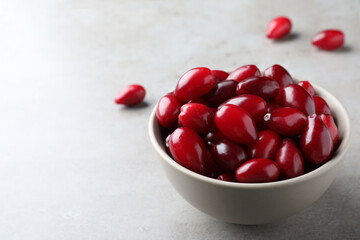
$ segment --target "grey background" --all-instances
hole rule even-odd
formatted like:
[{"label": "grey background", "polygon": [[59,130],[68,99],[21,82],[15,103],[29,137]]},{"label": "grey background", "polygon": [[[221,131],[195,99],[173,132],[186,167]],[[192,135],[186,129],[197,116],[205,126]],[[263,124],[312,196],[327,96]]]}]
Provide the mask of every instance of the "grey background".
[{"label": "grey background", "polygon": [[[157,1],[105,0],[81,1],[59,0],[7,1],[1,0],[0,5],[1,13],[0,64],[0,240],[29,239],[285,239],[360,239],[360,215],[359,163],[360,78],[360,1],[352,1]],[[217,221],[196,210],[182,199],[170,185],[160,167],[147,135],[147,123],[150,112],[160,97],[175,86],[180,75],[192,67],[205,66],[214,69],[233,70],[240,65],[254,63],[263,69],[275,63],[282,64],[292,73],[324,86],[342,101],[349,111],[353,122],[353,142],[348,154],[336,179],[326,193],[309,208],[283,221],[263,226],[240,226]],[[334,52],[327,52],[316,49],[310,43],[311,36],[325,28],[341,28],[346,34],[346,47]],[[146,103],[132,109],[115,105],[112,100],[121,88],[130,83],[142,83],[147,89]],[[269,41],[264,35],[266,26],[271,19],[280,15],[288,15],[293,21],[293,36],[278,42]]]}]

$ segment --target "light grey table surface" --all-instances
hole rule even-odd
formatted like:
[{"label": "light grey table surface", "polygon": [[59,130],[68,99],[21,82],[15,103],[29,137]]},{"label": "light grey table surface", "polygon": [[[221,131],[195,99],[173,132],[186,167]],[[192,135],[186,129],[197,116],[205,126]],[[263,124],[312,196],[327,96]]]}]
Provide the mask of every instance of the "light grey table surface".
[{"label": "light grey table surface", "polygon": [[[360,1],[155,1],[107,0],[77,1],[63,0],[2,1],[0,5],[1,13],[0,64],[0,240],[97,239],[360,239],[360,126]],[[326,193],[313,205],[290,218],[264,226],[242,226],[220,222],[205,215],[192,207],[175,192],[164,175],[148,138],[147,125],[149,114],[159,98],[175,86],[180,75],[192,67],[205,66],[214,69],[233,70],[240,65],[255,63],[262,69],[276,63],[282,64],[292,73],[325,87],[342,101],[350,113],[353,124],[353,138],[352,145],[336,179]],[[333,52],[320,51],[310,44],[311,37],[317,32],[327,28],[341,28],[347,36],[344,49]],[[147,89],[146,104],[130,109],[115,105],[112,100],[121,88],[130,83],[142,83]],[[294,37],[278,42],[269,41],[264,35],[268,21],[279,15],[286,15],[292,18]]]}]

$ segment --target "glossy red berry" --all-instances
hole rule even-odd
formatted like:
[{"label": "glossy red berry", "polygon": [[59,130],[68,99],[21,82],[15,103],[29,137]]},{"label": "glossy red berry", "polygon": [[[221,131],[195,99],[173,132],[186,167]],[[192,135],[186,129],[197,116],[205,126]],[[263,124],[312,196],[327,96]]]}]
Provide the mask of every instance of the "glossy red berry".
[{"label": "glossy red berry", "polygon": [[279,83],[280,87],[285,87],[289,85],[294,83],[292,78],[291,76],[285,68],[277,64],[274,65],[268,68],[264,71],[263,76],[268,77],[275,80]]},{"label": "glossy red berry", "polygon": [[217,178],[224,170],[216,163],[215,162],[212,157],[211,153],[207,150],[206,159],[206,176],[213,178]]},{"label": "glossy red berry", "polygon": [[201,104],[195,103],[187,103],[182,106],[180,112],[179,116],[179,120],[184,127],[190,128],[194,130],[199,133],[206,133],[211,131],[215,123],[214,122],[214,114],[213,110],[206,106]]},{"label": "glossy red berry", "polygon": [[232,72],[230,74],[227,78],[229,80],[235,80],[238,82],[240,82],[246,79],[247,78],[257,76],[261,76],[261,73],[257,66],[253,65],[246,65],[241,67],[240,67],[235,70]]},{"label": "glossy red berry", "polygon": [[324,114],[331,114],[331,112],[330,108],[327,103],[324,99],[318,96],[314,96],[313,98],[315,105],[315,110],[317,115]]},{"label": "glossy red berry", "polygon": [[316,34],[312,39],[312,44],[322,49],[327,50],[333,50],[341,47],[344,43],[344,35],[342,31],[338,30],[331,29],[329,30],[325,30]]},{"label": "glossy red berry", "polygon": [[218,82],[226,80],[229,75],[229,73],[221,70],[212,70],[211,73],[215,78],[215,81]]},{"label": "glossy red berry", "polygon": [[183,125],[179,120],[178,118],[177,127],[177,128],[184,127]]},{"label": "glossy red berry", "polygon": [[299,110],[295,108],[287,107],[281,107],[283,108],[278,108],[265,115],[264,119],[268,127],[279,134],[290,137],[293,137],[302,134],[305,128],[306,124],[306,117],[304,113]]},{"label": "glossy red berry", "polygon": [[290,32],[292,24],[291,23],[290,19],[286,17],[277,17],[270,22],[267,28],[266,33],[267,37],[271,39],[277,39],[281,38],[285,36]]},{"label": "glossy red berry", "polygon": [[300,151],[293,140],[286,138],[281,142],[281,146],[277,152],[276,155],[275,160],[277,163],[280,169],[281,177],[284,179],[288,179],[296,177],[301,175],[304,174],[304,161],[302,155]]},{"label": "glossy red berry", "polygon": [[339,134],[338,129],[332,116],[333,115],[327,114],[321,114],[320,116],[325,125],[327,126],[329,130],[333,141],[333,145],[334,149],[338,146],[339,136]]},{"label": "glossy red berry", "polygon": [[276,109],[279,108],[281,108],[281,106],[279,102],[277,101],[272,100],[272,101],[267,102],[267,112],[271,112]]},{"label": "glossy red berry", "polygon": [[157,119],[160,124],[161,125],[166,128],[172,128],[177,126],[178,120],[178,116],[180,112],[181,104],[181,102],[177,99],[173,93],[168,93],[168,94],[161,98],[158,103],[156,111],[156,115]]},{"label": "glossy red berry", "polygon": [[242,81],[237,85],[236,92],[238,95],[245,94],[251,94],[256,95],[266,100],[270,100],[274,98],[278,95],[279,91],[279,86],[278,82],[272,79],[265,77],[251,77]]},{"label": "glossy red berry", "polygon": [[217,178],[218,180],[232,182],[236,182],[236,178],[235,178],[234,174],[230,173],[224,173],[220,175]]},{"label": "glossy red berry", "polygon": [[211,107],[216,107],[228,99],[233,97],[236,96],[236,87],[238,82],[233,80],[225,80],[227,81],[222,81],[214,85],[214,87],[206,94],[202,97],[207,104]]},{"label": "glossy red berry", "polygon": [[306,116],[307,115],[315,114],[315,106],[314,101],[310,94],[302,87],[296,84],[292,84],[288,86],[283,88],[280,92],[280,104],[285,107],[291,107],[296,108],[303,112]]},{"label": "glossy red berry", "polygon": [[190,100],[195,99],[204,95],[211,90],[215,82],[215,78],[212,74],[210,69],[203,67],[198,67],[200,68],[195,68],[188,71],[180,78],[175,89],[175,95],[179,100],[183,102],[187,102]]},{"label": "glossy red berry", "polygon": [[205,175],[206,173],[206,149],[204,144],[202,140],[198,134],[194,131],[188,128],[182,127],[183,128],[178,128],[172,133],[170,138],[169,145],[170,151],[175,161],[184,167],[190,170],[200,174]]},{"label": "glossy red berry", "polygon": [[210,132],[204,135],[203,138],[204,143],[208,146],[209,145],[214,142],[218,140],[222,140],[222,139],[226,138],[224,134],[219,131],[217,132]]},{"label": "glossy red berry", "polygon": [[257,141],[253,144],[249,146],[248,151],[249,158],[261,158],[274,159],[277,151],[280,146],[281,140],[280,136],[278,134],[271,130],[264,130],[260,132],[259,132]]},{"label": "glossy red berry", "polygon": [[243,163],[247,160],[247,154],[245,148],[241,145],[237,143],[227,139],[223,139],[214,142],[210,144],[209,149],[210,153],[211,153],[214,160],[218,165],[226,171],[233,172]]},{"label": "glossy red berry", "polygon": [[315,90],[309,81],[301,81],[297,84],[303,87],[312,97],[315,95]]},{"label": "glossy red berry", "polygon": [[132,106],[141,103],[145,97],[146,92],[143,86],[137,84],[133,84],[125,87],[119,92],[115,99],[115,103],[118,104],[122,104],[128,106]]},{"label": "glossy red berry", "polygon": [[258,96],[250,94],[242,94],[242,95],[234,97],[224,102],[221,107],[226,104],[228,104],[238,106],[242,108],[248,112],[256,123],[262,122],[263,118],[267,111],[267,104],[265,100]]},{"label": "glossy red berry", "polygon": [[261,183],[277,181],[279,178],[280,174],[280,170],[276,162],[273,161],[268,159],[261,158],[257,158],[248,161],[243,164],[237,169],[235,174],[236,176],[237,181],[243,183]]},{"label": "glossy red berry", "polygon": [[199,103],[200,104],[207,105],[207,104],[200,96],[199,98],[193,99],[188,102],[189,103]]},{"label": "glossy red berry", "polygon": [[168,154],[172,154],[170,153],[169,144],[171,134],[169,134],[165,139],[164,143],[165,149]]},{"label": "glossy red berry", "polygon": [[225,105],[216,112],[215,117],[215,121],[217,126],[222,133],[228,138],[232,140],[241,144],[248,145],[253,143],[257,138],[257,130],[254,122],[250,115],[247,111],[240,107],[232,105]]},{"label": "glossy red berry", "polygon": [[333,149],[333,141],[329,130],[323,122],[320,117],[315,114],[307,117],[307,124],[303,133],[300,140],[300,148],[306,160],[312,163],[317,165],[321,165],[328,161],[332,153]]}]

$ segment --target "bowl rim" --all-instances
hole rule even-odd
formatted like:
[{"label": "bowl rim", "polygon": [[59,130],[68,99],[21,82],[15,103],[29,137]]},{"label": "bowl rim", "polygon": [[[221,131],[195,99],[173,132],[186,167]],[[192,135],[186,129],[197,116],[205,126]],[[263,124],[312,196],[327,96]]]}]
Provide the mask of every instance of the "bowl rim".
[{"label": "bowl rim", "polygon": [[[337,105],[341,114],[337,115],[337,119],[341,118],[345,125],[344,132],[340,134],[343,136],[340,144],[330,160],[316,169],[310,172],[294,178],[274,182],[262,183],[245,183],[221,181],[216,179],[201,175],[190,170],[182,166],[172,159],[162,148],[156,138],[154,128],[157,123],[155,114],[156,114],[157,103],[152,111],[149,119],[148,128],[149,137],[153,147],[163,160],[168,164],[184,174],[201,181],[220,186],[232,188],[248,189],[269,188],[273,188],[298,184],[302,182],[310,181],[312,179],[325,173],[342,161],[349,148],[352,135],[352,129],[350,117],[348,112],[344,106],[335,96],[325,89],[316,84],[310,82],[319,96],[327,95],[325,100],[329,101],[329,97],[333,104],[329,105]],[[292,76],[295,84],[301,81],[305,80],[296,76]]]}]

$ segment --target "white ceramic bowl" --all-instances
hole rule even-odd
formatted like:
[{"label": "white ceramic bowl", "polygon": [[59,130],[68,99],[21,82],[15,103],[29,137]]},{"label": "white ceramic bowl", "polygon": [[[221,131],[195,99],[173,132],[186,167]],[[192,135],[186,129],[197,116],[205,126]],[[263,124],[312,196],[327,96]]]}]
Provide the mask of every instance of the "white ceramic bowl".
[{"label": "white ceramic bowl", "polygon": [[334,96],[324,89],[312,83],[315,89],[317,94],[325,99],[329,105],[336,120],[339,133],[340,144],[332,159],[320,167],[313,171],[298,177],[292,179],[269,183],[258,183],[252,184],[225,182],[203,176],[184,168],[169,157],[164,148],[164,142],[160,133],[160,127],[155,116],[156,106],[153,110],[149,121],[149,134],[153,147],[160,157],[161,163],[166,175],[173,186],[182,197],[193,206],[208,215],[221,220],[228,222],[240,224],[263,224],[275,221],[289,216],[307,207],[319,198],[327,189],[335,178],[337,171],[342,160],[349,147],[351,138],[351,125],[350,118],[345,108]]}]

